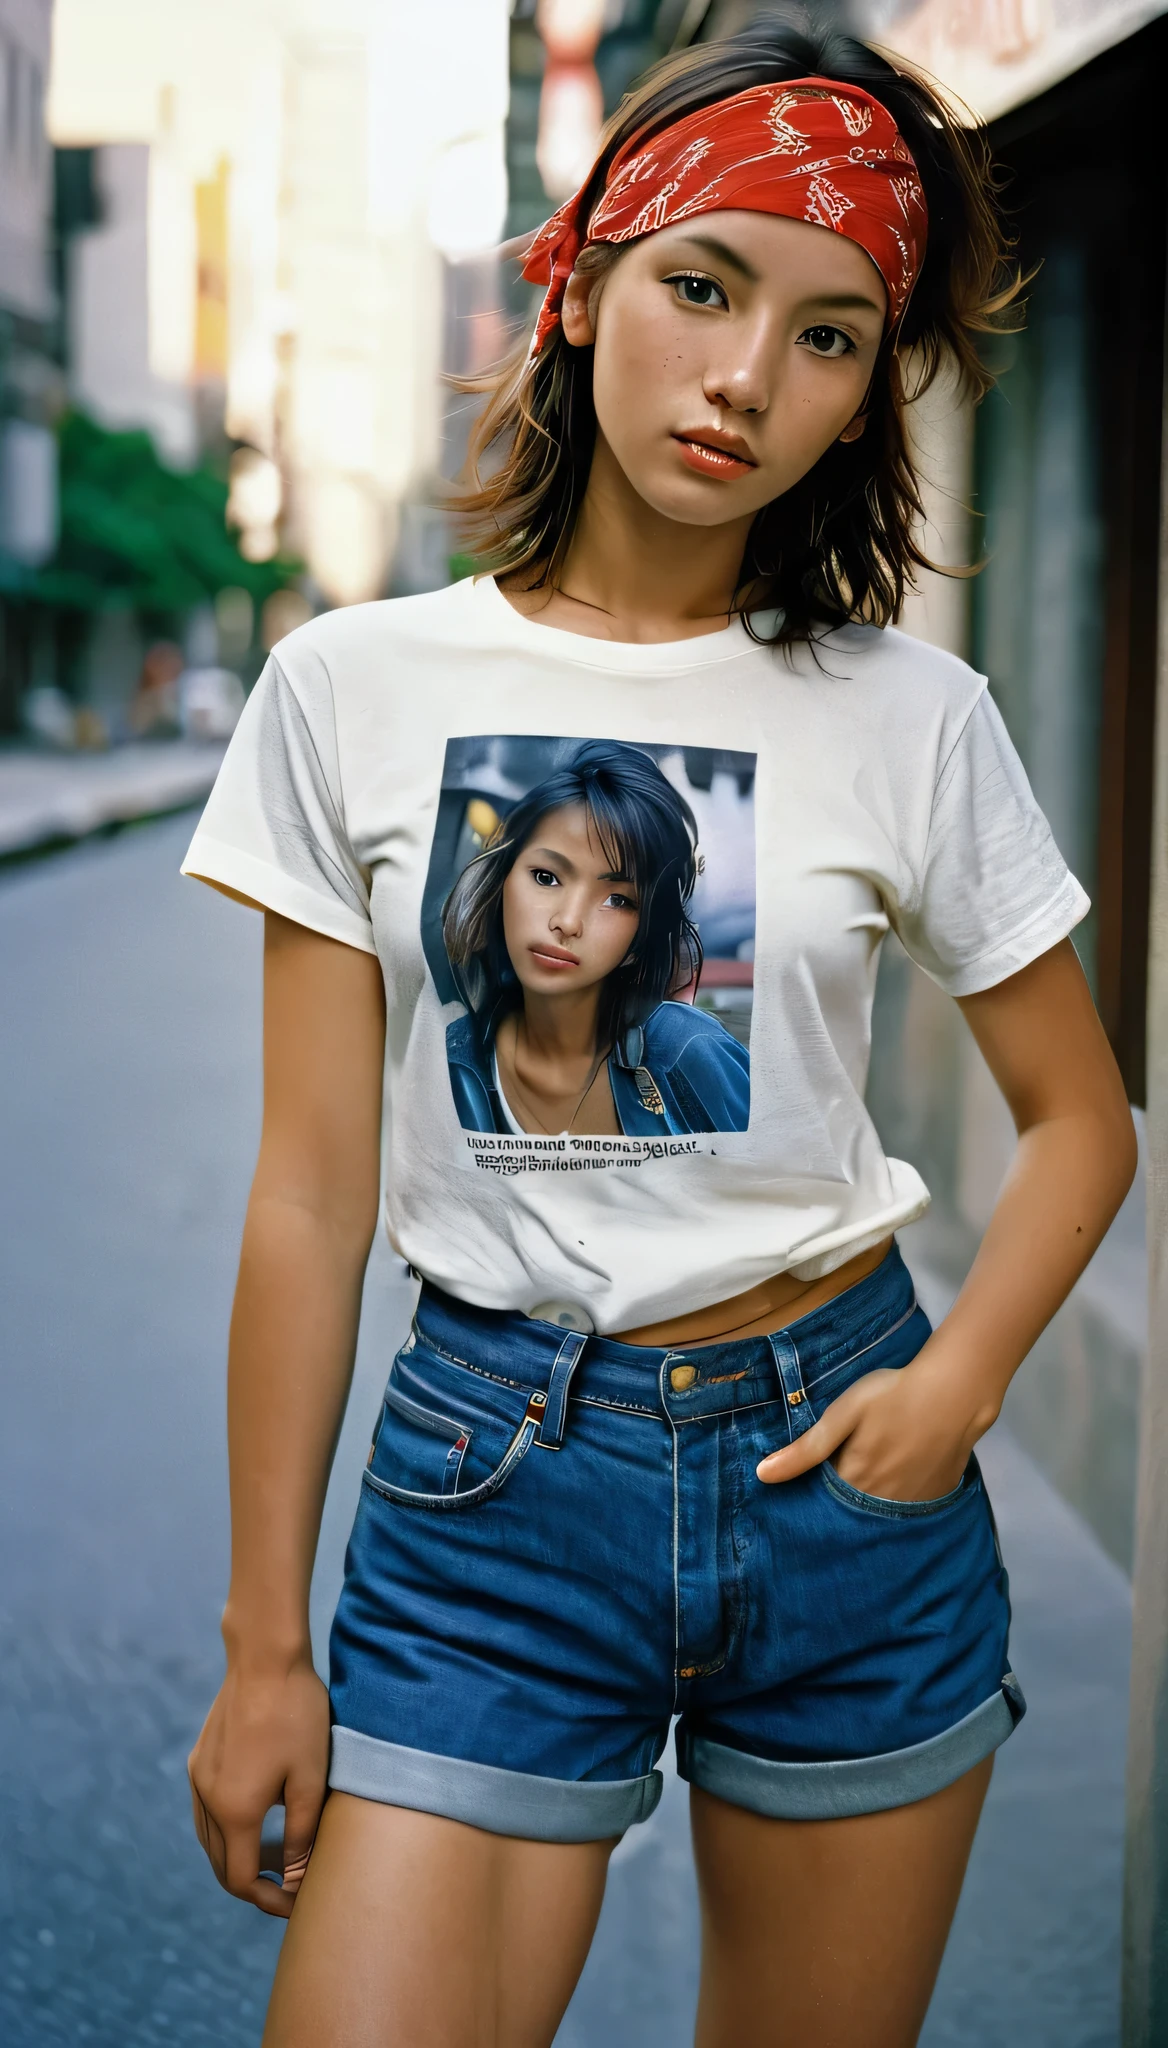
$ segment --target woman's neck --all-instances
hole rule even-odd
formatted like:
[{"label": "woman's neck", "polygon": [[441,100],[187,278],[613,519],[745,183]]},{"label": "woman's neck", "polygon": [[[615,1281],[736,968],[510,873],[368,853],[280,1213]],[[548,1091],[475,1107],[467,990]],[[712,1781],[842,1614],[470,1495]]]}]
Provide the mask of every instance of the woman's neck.
[{"label": "woman's neck", "polygon": [[573,997],[565,995],[544,999],[527,990],[522,1009],[512,1012],[507,1022],[513,1035],[511,1045],[520,1058],[525,1054],[538,1062],[556,1065],[591,1061],[598,1049],[597,1039],[599,992],[590,988]]},{"label": "woman's neck", "polygon": [[605,1064],[606,1048],[596,1046],[597,1002],[531,1002],[530,993],[524,1010],[510,1013],[503,1021],[495,1038],[499,1086],[511,1112],[525,1130],[552,1135],[566,1130],[586,1134],[618,1135],[620,1128]]},{"label": "woman's neck", "polygon": [[685,525],[659,514],[634,491],[603,438],[598,436],[587,486],[567,555],[554,587],[522,588],[512,578],[504,582],[505,595],[519,611],[558,628],[594,638],[650,644],[705,635],[727,625],[751,523],[741,520],[715,527]]}]

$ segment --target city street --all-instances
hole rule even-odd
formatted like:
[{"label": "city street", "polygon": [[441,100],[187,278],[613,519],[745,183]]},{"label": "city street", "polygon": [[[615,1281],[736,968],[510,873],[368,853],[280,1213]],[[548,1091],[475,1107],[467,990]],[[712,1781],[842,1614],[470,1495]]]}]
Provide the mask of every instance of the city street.
[{"label": "city street", "polygon": [[[258,1128],[259,919],[177,875],[194,816],[184,814],[0,874],[0,1291],[4,1304],[4,1420],[0,1446],[0,2035],[9,2048],[258,2043],[280,1927],[219,1893],[190,1831],[184,1759],[221,1670],[217,1620],[225,1582],[227,1539],[222,1380],[232,1270]],[[1008,2038],[1031,2048],[1114,2048],[1117,2036],[1122,1785],[1129,1605],[1125,1578],[1007,1438],[985,1450],[1015,1596],[1014,1660],[1032,1711],[1000,1759],[949,1957],[923,2039],[929,2048],[980,2048]],[[598,1942],[560,2037],[561,2048],[685,2048],[697,1969],[697,1924],[682,1793],[674,1781],[657,1816],[617,1851]],[[410,1293],[383,1244],[371,1264],[357,1381],[330,1495],[313,1609],[321,1655],[370,1424]],[[781,1897],[758,1906],[781,1917]]]}]

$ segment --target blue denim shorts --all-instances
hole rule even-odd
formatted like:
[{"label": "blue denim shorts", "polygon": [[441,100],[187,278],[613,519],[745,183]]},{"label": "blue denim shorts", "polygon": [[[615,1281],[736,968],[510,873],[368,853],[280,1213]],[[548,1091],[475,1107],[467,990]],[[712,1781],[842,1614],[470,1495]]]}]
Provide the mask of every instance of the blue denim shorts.
[{"label": "blue denim shorts", "polygon": [[836,1396],[867,1372],[907,1365],[931,1332],[897,1249],[869,1277],[778,1333],[684,1351],[635,1346],[460,1302],[424,1285],[411,1334],[394,1360],[362,1488],[331,1645],[332,1787],[517,1837],[568,1842],[610,1838],[652,1813],[662,1789],[657,1764],[675,1716],[679,1772],[707,1792],[768,1817],[819,1819],[876,1811],[928,1797],[969,1770],[1008,1737],[1025,1706],[1008,1664],[1009,1592],[977,1460],[950,1494],[922,1503],[866,1496],[825,1464],[790,1482],[764,1486],[754,1471],[762,1455],[806,1431]]}]

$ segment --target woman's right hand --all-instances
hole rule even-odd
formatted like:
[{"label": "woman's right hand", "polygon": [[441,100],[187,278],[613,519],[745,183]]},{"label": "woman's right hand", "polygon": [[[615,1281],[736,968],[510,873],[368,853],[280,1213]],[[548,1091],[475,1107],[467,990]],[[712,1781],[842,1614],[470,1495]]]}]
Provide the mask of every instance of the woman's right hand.
[{"label": "woman's right hand", "polygon": [[[311,1663],[309,1592],[321,1513],[353,1368],[365,1269],[378,1214],[384,1045],[384,988],[378,958],[269,913],[265,920],[263,1135],[245,1223],[229,1346],[228,1404],[233,1564],[222,1626],[228,1673],[188,1762],[196,1830],[220,1884],[275,1917],[288,1918],[310,1854],[327,1791],[330,1727],[328,1696]],[[261,1827],[268,1808],[284,1805],[283,1885],[261,1878]]]},{"label": "woman's right hand", "polygon": [[[222,1887],[275,1917],[288,1918],[307,1864],[327,1791],[330,1723],[328,1693],[307,1656],[283,1670],[258,1673],[231,1666],[188,1761],[196,1833]],[[262,1821],[269,1808],[280,1803],[285,1808],[283,1887],[260,1877]]]}]

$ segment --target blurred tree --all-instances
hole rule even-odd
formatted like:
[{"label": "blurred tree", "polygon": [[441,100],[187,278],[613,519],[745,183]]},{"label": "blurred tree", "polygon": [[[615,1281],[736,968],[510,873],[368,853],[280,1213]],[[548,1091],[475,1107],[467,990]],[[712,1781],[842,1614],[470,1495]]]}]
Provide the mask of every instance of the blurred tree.
[{"label": "blurred tree", "polygon": [[229,586],[247,589],[257,606],[299,574],[300,564],[283,556],[259,564],[245,560],[226,524],[228,482],[206,466],[180,473],[161,462],[147,432],[110,432],[76,411],[60,421],[60,540],[55,554],[43,568],[24,577],[20,595],[31,602],[86,613],[129,607],[153,621],[185,612]]}]

